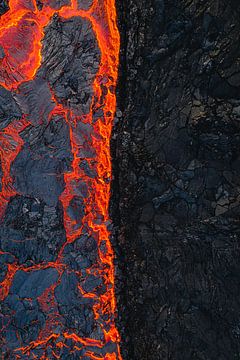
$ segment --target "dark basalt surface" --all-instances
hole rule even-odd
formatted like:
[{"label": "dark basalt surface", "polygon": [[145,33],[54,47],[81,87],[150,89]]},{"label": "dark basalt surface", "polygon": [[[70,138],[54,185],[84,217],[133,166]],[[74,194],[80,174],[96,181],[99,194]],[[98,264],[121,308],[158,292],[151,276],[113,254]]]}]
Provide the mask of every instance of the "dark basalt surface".
[{"label": "dark basalt surface", "polygon": [[112,144],[114,175],[112,208],[118,244],[118,264],[122,282],[118,282],[119,327],[122,332],[123,346],[123,357],[127,360],[232,360],[240,358],[240,306],[239,302],[240,282],[240,225],[239,221],[240,147],[240,77],[239,55],[240,5],[238,1],[210,0],[203,1],[197,0],[131,0],[118,2],[119,20],[122,39],[121,63],[116,124]]}]

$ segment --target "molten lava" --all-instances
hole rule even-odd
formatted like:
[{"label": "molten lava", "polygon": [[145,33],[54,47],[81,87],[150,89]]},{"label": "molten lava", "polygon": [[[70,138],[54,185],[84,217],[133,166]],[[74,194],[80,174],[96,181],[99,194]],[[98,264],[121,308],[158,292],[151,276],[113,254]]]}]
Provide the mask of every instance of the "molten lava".
[{"label": "molten lava", "polygon": [[[118,75],[119,47],[120,43],[116,17],[115,0],[94,0],[87,10],[80,6],[78,0],[69,0],[67,5],[55,6],[53,0],[43,0],[40,8],[35,0],[9,0],[9,10],[0,18],[0,42],[4,55],[0,60],[0,85],[15,94],[19,93],[21,85],[34,79],[42,63],[42,48],[45,34],[44,29],[51,21],[56,13],[63,21],[75,17],[80,17],[90,22],[100,51],[100,63],[93,84],[93,94],[89,113],[80,116],[70,108],[59,101],[53,89],[50,88],[54,108],[49,114],[49,123],[55,115],[64,118],[69,128],[72,157],[71,171],[64,173],[65,188],[59,198],[63,208],[66,241],[57,255],[57,261],[30,265],[20,264],[16,258],[8,267],[5,277],[0,286],[0,297],[2,301],[7,297],[16,273],[22,271],[27,273],[47,269],[56,269],[59,278],[36,299],[47,319],[36,340],[29,344],[13,349],[14,359],[61,359],[61,351],[69,347],[69,341],[73,344],[70,353],[78,352],[79,358],[101,360],[120,360],[119,335],[115,325],[116,302],[114,292],[114,269],[113,260],[114,256],[110,241],[108,209],[109,205],[111,172],[110,143],[111,130],[116,107],[115,89]],[[60,332],[55,330],[62,324],[54,294],[61,281],[64,272],[69,270],[64,258],[64,249],[85,234],[98,243],[98,262],[86,269],[85,273],[75,272],[80,279],[77,288],[82,298],[91,303],[96,323],[103,335],[98,338],[83,338],[71,330]],[[21,119],[16,119],[0,132],[2,179],[2,186],[0,194],[0,214],[3,218],[10,199],[19,193],[14,189],[11,173],[12,164],[25,144],[21,134],[30,124],[29,114],[25,114]],[[69,214],[69,206],[79,196],[78,187],[79,180],[86,185],[87,193],[82,199],[84,206],[84,214],[80,223]],[[94,150],[94,156],[89,155],[83,159],[81,154],[82,144],[78,141],[79,123],[89,124],[93,130],[88,145]],[[89,277],[101,278],[104,290],[99,295],[94,289],[89,292],[84,286]],[[81,166],[83,160],[87,162],[89,168],[96,176],[88,176]],[[99,108],[103,114],[101,118],[93,117]]]}]

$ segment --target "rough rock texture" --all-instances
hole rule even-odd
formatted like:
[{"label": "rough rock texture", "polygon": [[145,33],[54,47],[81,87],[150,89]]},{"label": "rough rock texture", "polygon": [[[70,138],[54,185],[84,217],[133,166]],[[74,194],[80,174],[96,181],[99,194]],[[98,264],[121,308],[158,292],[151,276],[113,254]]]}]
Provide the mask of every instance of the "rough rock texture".
[{"label": "rough rock texture", "polygon": [[130,0],[118,2],[122,42],[121,65],[118,102],[119,109],[113,140],[113,148],[115,180],[113,186],[113,211],[116,227],[123,283],[119,300],[120,316],[119,322],[125,349],[124,358],[130,360],[225,360],[240,359],[240,307],[238,297],[240,289],[240,225],[239,221],[240,149],[240,77],[239,55],[240,6],[238,1],[220,0]]}]

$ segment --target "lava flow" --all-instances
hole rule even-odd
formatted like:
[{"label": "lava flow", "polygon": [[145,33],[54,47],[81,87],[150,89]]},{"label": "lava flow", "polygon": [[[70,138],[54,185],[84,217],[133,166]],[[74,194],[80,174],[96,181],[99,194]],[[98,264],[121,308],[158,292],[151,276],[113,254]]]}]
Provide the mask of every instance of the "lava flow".
[{"label": "lava flow", "polygon": [[[0,346],[2,350],[2,359],[74,359],[121,360],[119,334],[115,325],[116,302],[114,291],[114,254],[111,246],[109,229],[110,223],[108,211],[110,194],[111,171],[110,140],[113,120],[116,108],[115,88],[117,80],[120,42],[116,16],[115,0],[41,0],[9,0],[9,9],[0,19],[0,85],[21,114],[4,119],[8,125],[0,127],[0,155],[2,171],[0,198],[0,212],[3,230],[0,234],[0,255],[4,260],[0,286],[0,298],[4,309],[0,316]],[[71,155],[70,167],[59,175],[51,168],[46,171],[46,178],[63,176],[64,188],[58,195],[58,205],[44,197],[38,186],[34,187],[30,178],[28,186],[17,188],[19,172],[24,171],[23,165],[15,165],[28,153],[34,171],[38,159],[46,166],[43,159],[47,150],[53,153],[46,159],[51,163],[56,146],[50,145],[33,158],[30,133],[40,137],[48,131],[51,124],[60,124],[68,129],[69,146]],[[49,213],[56,212],[57,205],[62,211],[65,239],[61,242],[57,231],[55,251],[50,251],[54,246],[51,242],[46,249],[34,251],[34,246],[40,249],[45,240],[33,242],[38,233],[24,237],[24,231],[17,232],[20,225],[24,228],[24,217],[28,216],[30,207],[34,208],[30,215],[44,226],[48,220],[41,220],[40,216],[46,208]],[[85,90],[87,81],[92,83],[88,94],[74,85],[67,94],[68,78],[61,83],[65,72],[75,85],[78,74],[86,79]],[[87,33],[72,45],[70,39],[75,37],[69,33],[77,26]],[[61,54],[55,54],[54,46],[48,54],[47,40],[54,44],[53,32],[59,40]],[[41,96],[47,97],[36,112],[34,101],[39,101],[39,83],[43,89]],[[21,212],[16,221],[8,213],[8,206],[13,206],[15,211]],[[57,69],[56,63],[68,45],[72,52],[60,61]],[[89,66],[71,69],[71,64],[80,63],[86,58]],[[81,49],[81,45],[95,54],[87,57]],[[28,217],[31,221],[30,232],[36,223]],[[28,178],[31,174],[27,173],[24,185],[28,184]],[[46,40],[46,30],[52,31]]]}]

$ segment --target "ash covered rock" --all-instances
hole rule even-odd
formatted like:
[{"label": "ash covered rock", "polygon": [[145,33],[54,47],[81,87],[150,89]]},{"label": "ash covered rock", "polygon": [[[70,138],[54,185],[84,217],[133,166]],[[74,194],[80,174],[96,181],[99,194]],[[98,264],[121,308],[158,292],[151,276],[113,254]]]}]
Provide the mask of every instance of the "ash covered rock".
[{"label": "ash covered rock", "polygon": [[45,35],[42,52],[43,62],[39,74],[47,79],[55,94],[57,101],[73,111],[77,115],[88,114],[92,100],[93,90],[92,85],[99,67],[100,53],[97,42],[91,24],[88,20],[77,17],[66,20],[62,19],[55,15],[45,30]]},{"label": "ash covered rock", "polygon": [[20,264],[27,264],[30,266],[37,263],[54,261],[57,257],[61,247],[66,240],[65,236],[65,232],[63,224],[63,213],[61,204],[59,202],[56,206],[49,206],[39,199],[21,196],[17,196],[10,201],[0,228],[0,247],[3,252],[13,255],[15,260]]}]

